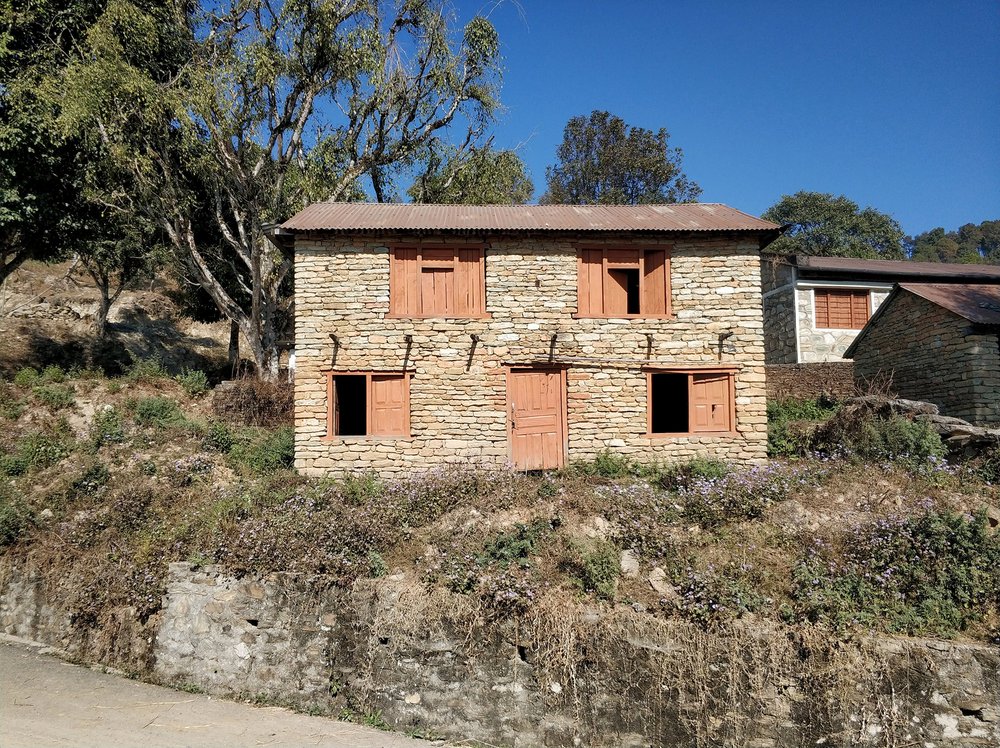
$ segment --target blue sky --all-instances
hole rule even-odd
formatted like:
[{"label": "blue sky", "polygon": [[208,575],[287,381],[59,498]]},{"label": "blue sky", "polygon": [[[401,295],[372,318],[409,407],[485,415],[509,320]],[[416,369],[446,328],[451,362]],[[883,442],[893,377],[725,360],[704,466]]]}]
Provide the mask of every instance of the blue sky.
[{"label": "blue sky", "polygon": [[460,19],[487,12],[500,33],[505,63],[502,101],[506,108],[496,129],[496,147],[518,147],[536,185],[536,199],[544,189],[544,168],[552,163],[567,119],[604,108],[634,126],[669,129],[672,145],[683,148],[685,172],[703,188],[702,201],[722,202],[758,215],[782,196],[803,189],[842,194],[895,216],[907,233],[1000,218],[1000,0],[778,2],[667,0],[661,2],[528,0],[479,3],[455,0]]}]

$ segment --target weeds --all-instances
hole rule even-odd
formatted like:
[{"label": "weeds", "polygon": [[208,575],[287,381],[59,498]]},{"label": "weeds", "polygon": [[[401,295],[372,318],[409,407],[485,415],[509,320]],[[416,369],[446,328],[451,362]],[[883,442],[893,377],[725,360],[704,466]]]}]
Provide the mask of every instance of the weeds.
[{"label": "weeds", "polygon": [[204,395],[209,389],[208,379],[206,374],[200,370],[195,370],[185,369],[182,373],[177,376],[176,380],[188,396],[194,398]]},{"label": "weeds", "polygon": [[798,457],[810,454],[813,437],[818,425],[829,419],[837,411],[837,406],[824,398],[815,399],[793,399],[769,400],[767,404],[768,432],[768,454],[772,457]]},{"label": "weeds", "polygon": [[138,400],[134,406],[134,416],[136,423],[142,426],[163,428],[181,426],[186,424],[187,420],[179,405],[169,398],[155,396]]},{"label": "weeds", "polygon": [[228,453],[231,463],[237,467],[254,474],[267,474],[292,467],[294,462],[294,437],[292,429],[288,427],[283,427],[271,432],[264,431],[260,432],[248,431],[237,436]]},{"label": "weeds", "polygon": [[48,407],[53,410],[58,410],[68,408],[74,405],[76,397],[76,393],[73,385],[53,384],[42,384],[33,387],[32,391],[36,399]]}]

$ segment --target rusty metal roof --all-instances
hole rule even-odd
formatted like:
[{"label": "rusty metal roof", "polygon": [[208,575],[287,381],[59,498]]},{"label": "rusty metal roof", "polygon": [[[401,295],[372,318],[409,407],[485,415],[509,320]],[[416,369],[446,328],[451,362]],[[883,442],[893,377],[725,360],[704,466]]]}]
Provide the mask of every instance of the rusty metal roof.
[{"label": "rusty metal roof", "polygon": [[966,280],[972,282],[980,282],[990,280],[1000,280],[1000,265],[988,265],[882,260],[867,260],[850,258],[792,255],[786,260],[800,269],[800,275],[805,277],[872,278],[881,278],[885,280],[900,282],[907,280]]},{"label": "rusty metal roof", "polygon": [[930,284],[909,283],[900,284],[900,288],[923,298],[956,314],[975,324],[986,325],[1000,325],[1000,285],[994,284]]},{"label": "rusty metal roof", "polygon": [[506,206],[346,203],[314,203],[282,224],[281,229],[293,232],[475,232],[498,231],[514,232],[541,231],[569,232],[636,231],[659,232],[741,232],[777,235],[782,227],[721,204],[702,203],[629,206],[526,205]]}]

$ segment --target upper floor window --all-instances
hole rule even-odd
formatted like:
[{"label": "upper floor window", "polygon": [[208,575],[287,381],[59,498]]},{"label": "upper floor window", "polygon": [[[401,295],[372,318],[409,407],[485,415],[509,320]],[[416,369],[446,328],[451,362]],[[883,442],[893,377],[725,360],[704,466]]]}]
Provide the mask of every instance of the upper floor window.
[{"label": "upper floor window", "polygon": [[468,248],[413,246],[392,248],[390,252],[390,315],[405,317],[476,317],[485,315],[485,282],[483,252],[482,248]]},{"label": "upper floor window", "polygon": [[667,248],[643,249],[580,249],[578,257],[578,317],[671,317],[670,260]]},{"label": "upper floor window", "polygon": [[815,308],[815,323],[817,328],[859,330],[865,326],[870,315],[870,293],[863,289],[818,288],[814,290]]}]

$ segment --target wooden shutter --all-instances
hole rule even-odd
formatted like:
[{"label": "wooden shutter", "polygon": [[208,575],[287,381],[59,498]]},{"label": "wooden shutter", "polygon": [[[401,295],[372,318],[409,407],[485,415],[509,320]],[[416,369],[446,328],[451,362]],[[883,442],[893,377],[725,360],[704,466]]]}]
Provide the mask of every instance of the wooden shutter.
[{"label": "wooden shutter", "polygon": [[870,301],[869,294],[866,290],[846,289],[814,289],[816,317],[816,324],[817,328],[840,329],[861,329],[866,324],[870,314]]},{"label": "wooden shutter", "polygon": [[870,294],[865,291],[855,291],[851,297],[851,317],[853,329],[860,329],[864,327],[870,316]]},{"label": "wooden shutter", "polygon": [[457,268],[455,288],[455,314],[461,316],[468,316],[481,315],[485,312],[484,293],[484,280],[483,251],[479,249],[460,249],[457,254]]},{"label": "wooden shutter", "polygon": [[691,432],[727,432],[732,430],[731,417],[731,376],[727,374],[713,373],[692,373],[690,381],[690,420],[689,427]]},{"label": "wooden shutter", "polygon": [[392,248],[390,256],[390,314],[397,315],[420,315],[420,299],[418,261],[418,256],[416,248]]},{"label": "wooden shutter", "polygon": [[578,314],[585,316],[598,316],[603,314],[603,252],[599,250],[581,250],[579,254],[578,269]]},{"label": "wooden shutter", "polygon": [[369,434],[376,435],[408,436],[409,407],[408,402],[408,389],[406,376],[373,374],[370,379],[369,398],[370,407],[369,418]]},{"label": "wooden shutter", "polygon": [[641,311],[643,315],[666,315],[670,313],[669,285],[669,267],[665,250],[655,250],[643,252],[643,283],[642,288]]}]

